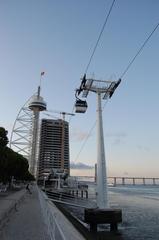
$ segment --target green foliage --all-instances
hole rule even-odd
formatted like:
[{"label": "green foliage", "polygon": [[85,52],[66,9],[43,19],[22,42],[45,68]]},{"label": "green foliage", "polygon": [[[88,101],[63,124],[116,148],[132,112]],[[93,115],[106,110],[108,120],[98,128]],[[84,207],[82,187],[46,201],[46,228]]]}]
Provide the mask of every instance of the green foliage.
[{"label": "green foliage", "polygon": [[35,180],[33,176],[30,174],[28,170],[29,166],[27,159],[25,158],[20,154],[7,147],[8,140],[7,136],[7,132],[4,128],[0,128],[0,181],[6,182],[11,181],[12,175],[17,180]]},{"label": "green foliage", "polygon": [[35,179],[33,175],[32,175],[28,170],[25,174],[24,180],[30,181],[34,181]]},{"label": "green foliage", "polygon": [[7,146],[8,142],[8,137],[7,136],[8,132],[2,127],[0,127],[0,149],[5,148],[3,147]]}]

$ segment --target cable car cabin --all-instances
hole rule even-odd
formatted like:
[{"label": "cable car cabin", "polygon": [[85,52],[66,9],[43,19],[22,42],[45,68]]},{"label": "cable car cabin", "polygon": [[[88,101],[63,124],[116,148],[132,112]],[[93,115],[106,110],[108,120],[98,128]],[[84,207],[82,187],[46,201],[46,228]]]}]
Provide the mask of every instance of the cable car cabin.
[{"label": "cable car cabin", "polygon": [[87,109],[87,102],[79,99],[77,99],[75,105],[75,112],[78,113],[85,113]]}]

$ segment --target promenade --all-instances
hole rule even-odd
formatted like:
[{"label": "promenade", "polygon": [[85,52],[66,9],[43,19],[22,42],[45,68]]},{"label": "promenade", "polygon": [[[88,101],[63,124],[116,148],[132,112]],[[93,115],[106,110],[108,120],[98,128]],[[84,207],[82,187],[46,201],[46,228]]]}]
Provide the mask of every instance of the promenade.
[{"label": "promenade", "polygon": [[27,193],[26,190],[22,190],[15,193],[10,194],[7,196],[0,197],[0,216],[1,224],[4,226],[1,226],[0,235],[0,239],[3,240],[50,240],[49,236],[47,234],[46,227],[44,223],[40,207],[40,203],[38,198],[38,194],[35,186],[33,186],[31,192],[32,190],[32,194]]}]

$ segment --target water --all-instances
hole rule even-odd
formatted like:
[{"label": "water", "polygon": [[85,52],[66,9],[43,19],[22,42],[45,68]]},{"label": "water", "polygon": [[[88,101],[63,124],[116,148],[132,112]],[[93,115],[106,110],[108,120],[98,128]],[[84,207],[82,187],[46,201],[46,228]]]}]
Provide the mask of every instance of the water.
[{"label": "water", "polygon": [[118,207],[122,209],[123,217],[123,222],[120,227],[124,239],[128,239],[150,240],[148,239],[159,240],[159,225],[158,227],[159,221],[159,187],[153,186],[122,186],[120,187],[113,187],[109,188],[109,200],[112,206]]},{"label": "water", "polygon": [[[122,238],[126,240],[148,240],[152,239],[155,240],[159,240],[159,186],[141,186],[124,185],[126,186],[109,187],[109,200],[110,206],[114,208],[118,208],[122,209],[123,220],[122,224],[119,225],[119,229],[122,235]],[[91,200],[95,201],[95,186],[92,182],[89,185],[89,196]],[[78,209],[73,210],[82,220],[83,216],[82,217],[83,212]]]}]

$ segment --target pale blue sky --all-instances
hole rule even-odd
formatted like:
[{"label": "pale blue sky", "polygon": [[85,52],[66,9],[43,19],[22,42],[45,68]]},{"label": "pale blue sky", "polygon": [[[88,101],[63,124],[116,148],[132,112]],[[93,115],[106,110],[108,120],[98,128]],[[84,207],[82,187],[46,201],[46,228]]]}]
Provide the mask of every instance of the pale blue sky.
[{"label": "pale blue sky", "polygon": [[[42,84],[42,94],[48,104],[49,109],[71,112],[75,100],[74,91],[80,84],[80,77],[83,75],[91,53],[112,1],[106,0],[57,1],[53,0],[13,0],[0,0],[0,69],[1,73],[0,80],[0,105],[1,113],[0,124],[10,131],[19,109],[36,90],[39,80],[40,71],[46,71]],[[159,86],[159,28],[154,34],[140,56],[136,60],[128,72],[124,77],[121,84],[105,108],[103,115],[106,155],[109,175],[124,175],[122,174],[149,176],[158,176],[159,163],[158,159],[159,153],[158,145],[159,139],[159,110],[158,106],[159,98],[158,90]],[[88,72],[88,77],[94,73],[96,78],[117,80],[148,35],[159,21],[159,0],[116,0],[114,7]],[[73,116],[70,126],[70,133],[71,161],[75,160],[82,144],[82,138],[87,135],[95,120],[95,112],[96,100],[93,94],[87,98],[89,107],[86,114]],[[96,135],[94,129],[77,161],[93,165],[96,161]]]}]

